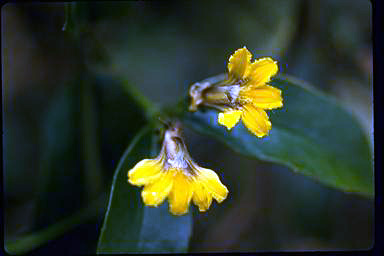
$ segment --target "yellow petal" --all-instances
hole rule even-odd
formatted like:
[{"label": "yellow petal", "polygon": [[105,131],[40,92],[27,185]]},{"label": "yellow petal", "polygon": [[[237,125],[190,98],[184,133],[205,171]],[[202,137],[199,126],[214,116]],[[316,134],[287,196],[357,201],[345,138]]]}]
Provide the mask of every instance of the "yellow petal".
[{"label": "yellow petal", "polygon": [[218,119],[218,123],[224,126],[229,130],[235,126],[239,121],[241,116],[242,111],[240,110],[229,110],[223,113],[219,113]]},{"label": "yellow petal", "polygon": [[252,55],[246,48],[247,47],[243,47],[235,51],[235,52],[229,59],[228,67],[229,75],[232,77],[236,79],[242,79],[250,63],[250,62]]},{"label": "yellow petal", "polygon": [[162,164],[160,160],[154,159],[144,159],[136,164],[129,172],[128,170],[128,182],[134,185],[138,185],[138,186],[147,184],[151,182],[159,177],[161,173]]},{"label": "yellow petal", "polygon": [[210,206],[212,201],[212,197],[211,193],[207,190],[201,182],[196,181],[194,185],[194,190],[192,199],[193,199],[194,204],[198,206],[199,207],[199,211],[203,212],[207,210]]},{"label": "yellow petal", "polygon": [[262,137],[268,134],[268,133],[271,128],[271,122],[270,122],[267,114],[263,109],[253,106],[253,104],[248,104],[243,107],[243,110],[242,119],[246,127],[254,134],[258,137]]},{"label": "yellow petal", "polygon": [[244,89],[240,91],[240,97],[247,100],[252,102],[254,106],[264,109],[271,109],[281,107],[283,106],[283,99],[281,95],[281,90],[273,87],[271,86],[264,85],[260,86],[255,86],[249,85],[251,86],[244,87]]},{"label": "yellow petal", "polygon": [[187,213],[188,211],[189,204],[192,198],[193,192],[193,182],[192,177],[189,177],[183,173],[183,170],[176,170],[176,172],[171,193],[169,195],[169,202],[170,212],[175,215],[181,215]]},{"label": "yellow petal", "polygon": [[213,171],[209,169],[200,167],[199,166],[198,171],[197,182],[200,182],[208,192],[212,194],[213,198],[215,198],[219,203],[223,201],[227,196],[228,192],[228,190],[225,185],[222,184],[217,174]]},{"label": "yellow petal", "polygon": [[143,202],[147,205],[152,206],[156,206],[162,203],[164,200],[169,194],[172,188],[173,184],[173,178],[174,172],[167,170],[169,171],[164,171],[164,173],[162,173],[161,177],[156,180],[156,182],[154,182],[145,186],[141,194],[142,196]]},{"label": "yellow petal", "polygon": [[260,86],[270,81],[270,78],[275,75],[278,71],[278,67],[277,62],[272,59],[268,57],[264,58],[263,58],[256,60],[251,64],[250,64],[245,72],[244,77],[248,79],[250,83],[256,86]]}]

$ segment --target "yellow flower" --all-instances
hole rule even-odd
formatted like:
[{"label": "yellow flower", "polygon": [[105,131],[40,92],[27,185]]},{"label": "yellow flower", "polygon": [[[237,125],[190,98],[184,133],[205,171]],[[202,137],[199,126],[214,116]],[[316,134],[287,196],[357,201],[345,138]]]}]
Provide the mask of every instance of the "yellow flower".
[{"label": "yellow flower", "polygon": [[265,109],[271,109],[278,108],[283,106],[283,101],[280,90],[271,86],[267,85],[271,77],[277,73],[278,67],[275,61],[268,57],[262,58],[251,62],[252,54],[244,47],[239,49],[229,58],[228,69],[228,79],[216,84],[210,84],[209,82],[201,83],[197,83],[191,86],[190,90],[190,94],[192,101],[189,109],[194,112],[200,104],[219,109],[221,112],[218,117],[218,123],[224,126],[229,130],[232,128],[242,119],[246,127],[254,134],[259,137],[267,135],[271,128],[271,123]]},{"label": "yellow flower", "polygon": [[181,135],[181,130],[179,126],[174,126],[165,131],[161,152],[158,157],[154,159],[145,159],[136,164],[132,169],[128,171],[128,182],[134,185],[141,186],[145,186],[141,194],[144,204],[150,206],[159,206],[168,196],[170,212],[175,215],[181,215],[188,212],[189,205],[191,200],[198,206],[200,211],[206,211],[210,206],[213,198],[220,203],[227,197],[228,191],[225,185],[222,184],[217,174],[212,170],[200,167],[191,159]]}]

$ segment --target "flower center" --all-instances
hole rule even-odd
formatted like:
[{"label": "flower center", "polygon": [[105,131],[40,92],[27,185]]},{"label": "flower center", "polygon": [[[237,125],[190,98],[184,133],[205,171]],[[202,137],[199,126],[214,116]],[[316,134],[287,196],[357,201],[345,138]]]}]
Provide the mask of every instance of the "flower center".
[{"label": "flower center", "polygon": [[226,92],[228,98],[232,105],[233,104],[234,104],[238,98],[240,90],[240,86],[239,84],[236,84],[231,86],[226,86],[229,87]]},{"label": "flower center", "polygon": [[187,169],[189,166],[187,162],[186,162],[184,158],[184,154],[182,151],[178,151],[177,153],[171,156],[167,159],[167,164],[171,165],[170,166],[170,167],[178,169]]}]

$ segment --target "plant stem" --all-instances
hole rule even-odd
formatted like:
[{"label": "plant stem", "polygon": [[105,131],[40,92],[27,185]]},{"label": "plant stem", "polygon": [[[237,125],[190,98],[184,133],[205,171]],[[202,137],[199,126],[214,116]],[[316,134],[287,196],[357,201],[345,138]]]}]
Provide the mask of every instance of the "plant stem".
[{"label": "plant stem", "polygon": [[160,115],[160,112],[156,106],[145,96],[135,87],[130,85],[128,81],[122,79],[123,87],[126,92],[133,97],[140,106],[141,107],[145,110],[146,117],[148,121],[152,121],[155,117]]},{"label": "plant stem", "polygon": [[56,223],[42,230],[32,234],[16,239],[12,241],[5,241],[5,248],[9,254],[23,254],[31,251],[56,238],[72,229],[78,225],[86,221],[94,218],[98,216],[100,212],[100,209],[104,210],[105,208],[106,196],[104,192],[97,200],[95,200],[85,208],[84,208],[71,216]]}]

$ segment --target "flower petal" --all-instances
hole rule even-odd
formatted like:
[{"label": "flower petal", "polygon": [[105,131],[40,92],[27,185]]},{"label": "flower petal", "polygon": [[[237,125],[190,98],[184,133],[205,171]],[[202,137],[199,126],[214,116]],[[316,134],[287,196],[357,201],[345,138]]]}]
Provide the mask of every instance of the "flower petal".
[{"label": "flower petal", "polygon": [[242,119],[246,127],[254,134],[258,137],[262,137],[268,134],[268,133],[271,128],[271,122],[270,122],[267,114],[263,109],[255,107],[253,104],[249,103],[244,106],[243,109]]},{"label": "flower petal", "polygon": [[213,171],[209,169],[200,167],[198,169],[198,178],[197,176],[198,181],[196,182],[200,182],[203,185],[206,190],[212,194],[213,198],[215,198],[219,203],[223,201],[227,196],[228,192],[228,190],[225,185],[222,184],[217,174]]},{"label": "flower petal", "polygon": [[170,212],[175,215],[181,215],[187,213],[188,211],[189,204],[192,198],[193,190],[192,177],[185,175],[183,170],[176,170],[175,169],[176,173],[173,179],[174,179],[172,191],[169,195],[169,202]]},{"label": "flower petal", "polygon": [[235,53],[229,58],[228,69],[229,75],[233,78],[238,79],[242,79],[250,63],[250,62],[252,55],[246,48],[246,46],[235,51]]},{"label": "flower petal", "polygon": [[199,210],[199,211],[203,212],[207,210],[210,206],[212,201],[212,196],[210,192],[205,188],[203,184],[198,181],[195,181],[194,188],[193,197],[192,197],[194,204],[198,206]]},{"label": "flower petal", "polygon": [[256,86],[250,85],[251,86],[244,87],[244,89],[240,91],[240,97],[244,99],[252,102],[254,106],[259,108],[266,109],[271,109],[281,107],[283,106],[283,99],[281,95],[281,90],[271,86],[265,85],[260,86]]},{"label": "flower petal", "polygon": [[268,57],[264,58],[263,58],[256,60],[251,64],[250,64],[245,72],[244,77],[248,79],[250,84],[252,84],[256,86],[260,86],[270,81],[270,78],[275,75],[278,71],[278,67],[277,62],[272,59]]},{"label": "flower petal", "polygon": [[141,194],[143,201],[146,205],[152,206],[156,206],[162,203],[164,200],[169,194],[172,188],[174,180],[173,181],[174,172],[168,170],[163,173],[162,173],[161,177],[156,180],[156,182],[146,185],[143,190]]},{"label": "flower petal", "polygon": [[144,185],[149,183],[156,179],[160,176],[161,172],[162,164],[160,160],[154,159],[144,159],[136,164],[129,172],[128,170],[128,182],[134,185]]},{"label": "flower petal", "polygon": [[229,109],[231,110],[228,110],[223,113],[219,113],[218,119],[218,123],[224,126],[229,130],[235,126],[239,121],[241,116],[242,111],[240,110],[235,110]]}]

